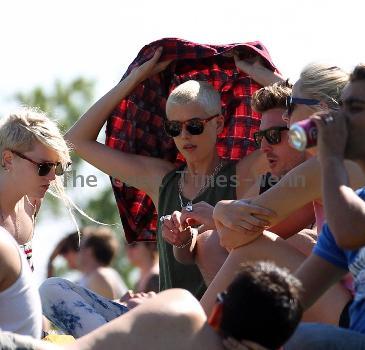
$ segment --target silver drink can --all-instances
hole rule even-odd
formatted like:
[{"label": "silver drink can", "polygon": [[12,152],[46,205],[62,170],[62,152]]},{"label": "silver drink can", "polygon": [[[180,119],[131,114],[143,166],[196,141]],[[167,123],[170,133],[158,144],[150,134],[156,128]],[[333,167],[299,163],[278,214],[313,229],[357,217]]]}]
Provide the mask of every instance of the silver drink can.
[{"label": "silver drink can", "polygon": [[307,148],[315,146],[317,143],[317,139],[318,131],[316,126],[313,120],[309,119],[305,119],[292,125],[288,133],[289,137],[289,142],[292,147],[299,151],[303,151]]}]

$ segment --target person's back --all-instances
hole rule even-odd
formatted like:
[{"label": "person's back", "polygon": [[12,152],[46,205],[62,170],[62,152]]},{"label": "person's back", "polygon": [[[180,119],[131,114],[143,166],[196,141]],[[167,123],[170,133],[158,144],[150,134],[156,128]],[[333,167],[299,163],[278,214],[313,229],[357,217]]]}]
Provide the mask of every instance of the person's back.
[{"label": "person's back", "polygon": [[128,288],[122,279],[117,271],[111,267],[107,266],[105,267],[99,267],[90,273],[83,276],[78,282],[78,284],[84,287],[92,290],[96,292],[101,295],[110,299],[118,299],[127,292]]},{"label": "person's back", "polygon": [[0,329],[24,335],[30,335],[36,338],[40,338],[41,333],[42,315],[40,299],[36,288],[32,286],[32,281],[31,270],[13,237],[4,229],[0,226],[0,263],[1,267],[0,276]]}]

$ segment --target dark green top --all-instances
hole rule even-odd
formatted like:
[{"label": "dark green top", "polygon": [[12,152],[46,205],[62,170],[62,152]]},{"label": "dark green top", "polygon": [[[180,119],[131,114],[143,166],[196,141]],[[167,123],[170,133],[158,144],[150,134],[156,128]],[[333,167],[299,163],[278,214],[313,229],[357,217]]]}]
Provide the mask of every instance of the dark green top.
[{"label": "dark green top", "polygon": [[[160,221],[158,220],[157,245],[158,244],[160,272],[160,291],[171,288],[181,288],[189,290],[196,298],[200,299],[206,289],[202,276],[196,265],[185,265],[178,262],[175,258],[173,252],[173,247],[162,238],[161,225]],[[193,203],[204,201],[214,206],[219,201],[225,199],[236,199],[236,189],[237,185],[236,172],[236,162],[227,162],[217,174],[213,183],[204,191],[199,196],[194,199]],[[181,211],[181,207],[178,192],[178,182],[181,171],[185,168],[185,164],[179,168],[167,174],[163,179],[159,194],[159,198],[158,219],[163,215],[167,215],[171,214],[175,211]],[[183,197],[183,202],[185,206],[188,200]]]}]

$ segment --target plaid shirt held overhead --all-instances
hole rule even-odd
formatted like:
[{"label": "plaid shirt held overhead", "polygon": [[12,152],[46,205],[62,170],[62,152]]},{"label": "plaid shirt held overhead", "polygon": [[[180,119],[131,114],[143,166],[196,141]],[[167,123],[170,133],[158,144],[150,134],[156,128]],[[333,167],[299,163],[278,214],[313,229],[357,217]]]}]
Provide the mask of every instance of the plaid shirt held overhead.
[{"label": "plaid shirt held overhead", "polygon": [[[188,80],[198,80],[210,82],[221,95],[222,111],[225,118],[225,129],[219,136],[217,142],[217,151],[219,156],[226,159],[240,159],[255,149],[253,134],[259,128],[261,115],[251,110],[251,98],[253,93],[261,87],[244,73],[237,70],[233,58],[224,55],[236,49],[242,59],[260,55],[263,63],[270,69],[276,70],[265,47],[259,42],[223,45],[204,45],[173,38],[165,38],[144,46],[123,76],[127,76],[132,69],[142,64],[151,57],[159,46],[163,47],[161,61],[168,60],[174,60],[165,71],[148,79],[137,86],[134,91],[115,108],[107,122],[106,135],[106,145],[124,152],[162,158],[179,165],[183,161],[174,144],[173,139],[164,134],[163,121],[166,117],[165,108],[167,97],[175,87]],[[152,201],[146,194],[115,179],[111,179],[114,192],[127,241],[155,240],[157,215]]]}]

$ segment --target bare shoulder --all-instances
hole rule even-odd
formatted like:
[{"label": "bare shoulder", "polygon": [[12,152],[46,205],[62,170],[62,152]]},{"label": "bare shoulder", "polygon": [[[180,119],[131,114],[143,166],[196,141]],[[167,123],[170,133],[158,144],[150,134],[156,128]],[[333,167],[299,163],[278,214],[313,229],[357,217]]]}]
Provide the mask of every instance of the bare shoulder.
[{"label": "bare shoulder", "polygon": [[0,235],[0,267],[1,265],[0,274],[0,292],[4,290],[10,286],[15,282],[19,275],[21,270],[21,262],[19,254],[14,244],[7,239],[2,239],[1,235],[7,234],[4,229],[1,228]]}]

